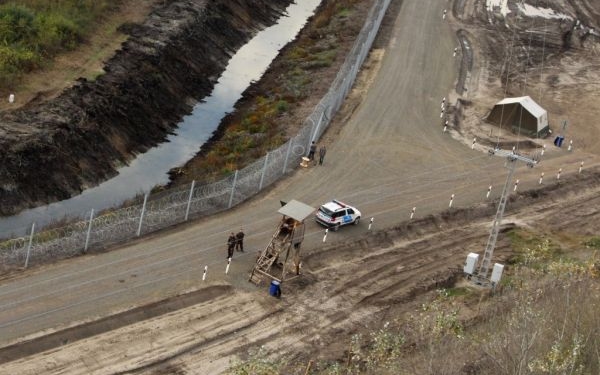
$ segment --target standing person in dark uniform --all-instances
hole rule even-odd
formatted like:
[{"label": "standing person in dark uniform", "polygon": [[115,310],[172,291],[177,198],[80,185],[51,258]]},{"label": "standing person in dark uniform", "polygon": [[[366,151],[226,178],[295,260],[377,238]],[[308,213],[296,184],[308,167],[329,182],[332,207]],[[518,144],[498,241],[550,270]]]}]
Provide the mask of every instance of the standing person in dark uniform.
[{"label": "standing person in dark uniform", "polygon": [[309,151],[308,157],[312,162],[314,159],[314,158],[317,147],[314,141],[313,140],[310,146]]},{"label": "standing person in dark uniform", "polygon": [[236,249],[239,251],[244,252],[243,245],[243,240],[245,235],[241,227],[240,230],[236,235]]},{"label": "standing person in dark uniform", "polygon": [[234,251],[234,250],[236,243],[236,238],[233,232],[231,232],[227,242],[228,248],[227,247],[228,253],[227,259],[232,258]]},{"label": "standing person in dark uniform", "polygon": [[319,149],[319,165],[322,165],[323,163],[326,152],[326,148],[327,147],[323,146]]}]

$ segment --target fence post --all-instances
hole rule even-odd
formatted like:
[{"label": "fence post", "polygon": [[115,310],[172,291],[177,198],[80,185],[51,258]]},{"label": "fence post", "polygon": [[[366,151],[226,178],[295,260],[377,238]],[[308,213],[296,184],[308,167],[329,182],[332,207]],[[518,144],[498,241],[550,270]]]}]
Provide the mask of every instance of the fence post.
[{"label": "fence post", "polygon": [[33,237],[35,228],[35,221],[32,225],[28,246],[25,263],[24,268],[27,268],[28,266],[32,244]]},{"label": "fence post", "polygon": [[230,197],[228,205],[228,208],[231,208],[233,202],[233,198],[236,184],[238,176],[238,170],[236,170],[234,175],[234,179],[232,185]]},{"label": "fence post", "polygon": [[146,207],[148,195],[148,193],[146,193],[144,197],[144,200],[140,217],[139,226],[138,225],[137,236],[139,237],[141,233],[142,225]]},{"label": "fence post", "polygon": [[195,185],[195,180],[192,181],[190,192],[186,209],[185,217],[184,221],[186,221],[188,220],[191,203],[192,198]]},{"label": "fence post", "polygon": [[314,127],[314,128],[311,132],[311,136],[309,140],[309,142],[307,146],[307,150],[310,148],[311,142],[315,140],[315,137],[320,127],[322,121],[325,114],[325,108],[323,108],[322,111],[321,115],[317,123]]},{"label": "fence post", "polygon": [[268,151],[265,157],[265,160],[261,177],[259,185],[259,191],[262,190],[263,183],[268,163],[269,156],[269,152]]},{"label": "fence post", "polygon": [[292,137],[289,141],[289,145],[287,150],[283,168],[282,174],[285,174],[286,172],[289,156],[290,155],[293,143],[293,139]]},{"label": "fence post", "polygon": [[91,233],[92,223],[94,215],[94,209],[91,209],[91,211],[89,221],[88,229],[86,234],[86,238],[84,248],[84,253],[86,252],[88,248],[90,235]]}]

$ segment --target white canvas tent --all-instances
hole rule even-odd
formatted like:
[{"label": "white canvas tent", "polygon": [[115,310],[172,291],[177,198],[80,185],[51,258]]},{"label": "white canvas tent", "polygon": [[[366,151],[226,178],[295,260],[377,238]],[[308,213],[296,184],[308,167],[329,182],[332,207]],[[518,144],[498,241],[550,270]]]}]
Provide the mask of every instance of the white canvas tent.
[{"label": "white canvas tent", "polygon": [[547,135],[549,130],[548,117],[547,111],[539,105],[528,96],[522,96],[524,97],[506,98],[497,103],[491,111],[487,118],[487,121],[502,127],[511,128],[513,132],[534,137],[542,137]]}]

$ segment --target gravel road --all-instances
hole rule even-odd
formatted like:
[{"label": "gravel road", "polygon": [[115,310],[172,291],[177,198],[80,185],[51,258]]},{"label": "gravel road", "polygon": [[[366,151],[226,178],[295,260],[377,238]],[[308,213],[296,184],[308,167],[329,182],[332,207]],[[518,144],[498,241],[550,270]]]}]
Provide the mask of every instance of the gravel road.
[{"label": "gravel road", "polygon": [[[337,198],[359,207],[364,215],[361,224],[328,234],[327,244],[322,244],[323,229],[310,219],[303,248],[308,260],[326,247],[364,238],[368,231],[369,219],[373,218],[373,231],[395,226],[407,220],[412,207],[417,207],[415,219],[448,209],[450,196],[454,193],[453,208],[466,207],[483,202],[489,185],[494,185],[490,199],[498,198],[506,176],[502,158],[491,157],[479,146],[474,149],[442,132],[440,105],[442,97],[449,97],[455,85],[460,62],[451,57],[458,40],[450,27],[441,17],[446,1],[404,0],[397,14],[389,14],[391,26],[380,63],[371,64],[373,81],[351,116],[342,113],[322,139],[329,145],[325,165],[299,170],[264,194],[231,211],[153,235],[109,252],[82,257],[31,270],[0,284],[0,347],[180,294],[209,286],[232,285],[233,289],[224,289],[225,295],[196,306],[196,313],[206,317],[207,333],[223,328],[231,336],[248,324],[268,325],[265,314],[283,308],[246,280],[257,252],[266,246],[279,219],[277,212],[280,200],[296,199],[316,207],[328,199]],[[69,373],[117,373],[128,367],[143,369],[158,356],[132,345],[130,361],[116,362],[115,366],[100,366],[111,356],[97,358],[98,366],[84,360],[74,367],[72,353],[58,354],[50,359],[29,358],[26,367],[22,361],[21,373],[59,372],[69,367]],[[553,151],[533,170],[521,165],[514,176],[520,179],[519,190],[536,187],[540,172],[544,171],[548,182],[559,168],[563,168],[563,177],[577,172],[580,161],[585,160],[586,168],[598,163],[593,155]],[[246,233],[246,253],[236,253],[229,276],[224,274],[227,235],[242,227]],[[332,276],[325,288],[342,288],[357,268],[348,268],[327,273],[313,264],[322,277]],[[463,262],[467,250],[448,253],[426,272],[432,274]],[[266,328],[262,331],[255,326],[251,334],[238,338],[236,345],[266,342],[274,332]],[[222,370],[233,352],[219,346],[210,356],[211,366],[204,369]],[[368,308],[348,313],[340,329],[381,308],[371,303]],[[316,307],[310,303],[295,308],[299,321],[286,327],[296,329],[307,326],[301,313]],[[329,309],[341,308],[351,311],[355,299],[344,300],[343,296],[329,301]],[[487,226],[482,225],[480,234],[472,237],[475,244],[486,237]],[[361,247],[350,252],[363,260],[368,258]],[[418,268],[439,257],[433,254],[413,267]],[[195,339],[202,336],[202,327],[194,327]],[[202,270],[206,264],[208,268],[207,280],[202,282]],[[451,236],[468,236],[456,229]],[[401,265],[395,261],[388,264],[395,270]],[[10,373],[10,362],[0,372]],[[378,263],[368,267],[375,270],[383,266]],[[419,251],[408,246],[402,252]],[[212,339],[208,333],[203,339],[210,343]],[[336,256],[350,256],[338,250]],[[327,256],[331,264],[340,261]],[[300,295],[308,298],[310,291]]]}]

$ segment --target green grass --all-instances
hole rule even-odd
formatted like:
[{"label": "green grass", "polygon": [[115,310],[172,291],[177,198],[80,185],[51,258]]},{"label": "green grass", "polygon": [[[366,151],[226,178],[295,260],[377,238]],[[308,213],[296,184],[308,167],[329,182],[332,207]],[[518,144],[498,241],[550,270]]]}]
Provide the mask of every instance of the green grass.
[{"label": "green grass", "polygon": [[5,2],[0,7],[0,84],[7,86],[15,85],[23,74],[30,72],[46,64],[58,53],[74,49],[79,45],[90,30],[90,26],[111,8],[108,1],[96,0],[22,0]]},{"label": "green grass", "polygon": [[560,246],[558,245],[549,238],[530,233],[521,229],[511,230],[507,235],[511,241],[511,244],[516,255],[511,259],[511,263],[519,265],[523,265],[535,268],[542,267],[552,261],[557,260],[563,255]]},{"label": "green grass", "polygon": [[584,240],[584,245],[588,248],[596,249],[600,249],[600,237],[596,236],[588,239],[585,241]]},{"label": "green grass", "polygon": [[453,287],[455,288],[450,288],[446,289],[446,296],[449,297],[455,297],[468,295],[471,293],[469,289],[464,287]]}]

